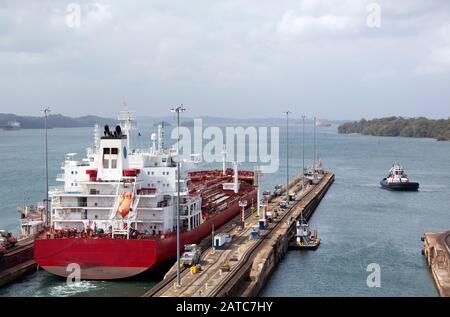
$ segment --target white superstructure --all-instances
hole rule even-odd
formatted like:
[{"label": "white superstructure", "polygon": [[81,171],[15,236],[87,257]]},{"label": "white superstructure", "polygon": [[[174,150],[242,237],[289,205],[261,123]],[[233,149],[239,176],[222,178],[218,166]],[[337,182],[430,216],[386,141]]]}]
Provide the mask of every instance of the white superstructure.
[{"label": "white superstructure", "polygon": [[409,179],[404,170],[402,166],[398,164],[394,164],[389,171],[389,173],[387,179],[386,179],[388,183],[402,183],[409,182]]},{"label": "white superstructure", "polygon": [[[76,153],[68,153],[62,166],[63,173],[57,176],[57,180],[63,182],[63,187],[50,189],[51,203],[51,223],[54,230],[75,229],[80,232],[90,229],[114,235],[130,235],[131,229],[135,229],[141,233],[162,236],[174,231],[176,211],[177,180],[176,151],[164,148],[162,126],[158,130],[160,138],[152,134],[147,150],[130,149],[130,136],[135,127],[134,116],[126,108],[119,113],[120,124],[112,131],[106,125],[101,138],[97,126],[94,135],[94,148],[88,148],[86,158],[78,159]],[[181,199],[180,208],[180,225],[183,230],[191,230],[203,222],[201,211],[201,197],[189,194],[187,184],[187,172],[193,162],[182,161],[180,165],[181,169],[180,182]]]}]

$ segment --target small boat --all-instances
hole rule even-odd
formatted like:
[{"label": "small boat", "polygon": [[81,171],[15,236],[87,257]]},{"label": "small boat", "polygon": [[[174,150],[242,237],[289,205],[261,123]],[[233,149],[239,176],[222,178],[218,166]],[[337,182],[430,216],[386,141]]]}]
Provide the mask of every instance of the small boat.
[{"label": "small boat", "polygon": [[417,191],[419,187],[419,183],[415,182],[411,182],[405,172],[402,166],[398,164],[394,164],[391,168],[387,177],[383,178],[380,182],[381,187],[385,189],[400,191]]},{"label": "small boat", "polygon": [[304,219],[302,214],[300,220],[296,224],[296,236],[294,241],[289,244],[289,250],[316,250],[320,244],[320,238],[318,237],[317,230],[313,232],[310,231],[308,223]]},{"label": "small boat", "polygon": [[332,126],[332,124],[328,122],[323,122],[319,120],[316,121],[316,126],[317,128],[330,127]]},{"label": "small boat", "polygon": [[3,129],[6,131],[12,131],[19,130],[21,127],[21,123],[15,120],[11,120],[13,121],[8,121],[4,127],[3,125]]}]

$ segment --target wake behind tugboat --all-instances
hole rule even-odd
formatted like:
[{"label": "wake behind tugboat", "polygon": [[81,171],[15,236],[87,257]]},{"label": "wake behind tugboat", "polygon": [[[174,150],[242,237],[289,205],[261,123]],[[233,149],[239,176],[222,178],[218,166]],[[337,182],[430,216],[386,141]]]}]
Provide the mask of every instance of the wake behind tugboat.
[{"label": "wake behind tugboat", "polygon": [[391,168],[387,177],[383,178],[380,182],[381,187],[385,189],[399,191],[417,191],[419,187],[419,183],[415,182],[411,182],[405,172],[402,166],[398,164],[394,164]]}]

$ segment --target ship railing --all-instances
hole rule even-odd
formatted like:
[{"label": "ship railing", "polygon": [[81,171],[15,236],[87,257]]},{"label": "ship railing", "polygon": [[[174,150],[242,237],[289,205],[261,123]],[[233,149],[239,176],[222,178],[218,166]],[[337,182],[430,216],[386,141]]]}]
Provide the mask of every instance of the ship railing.
[{"label": "ship railing", "polygon": [[146,222],[151,222],[155,221],[162,222],[164,221],[164,216],[162,215],[156,215],[154,216],[151,214],[143,212],[140,212],[134,220]]},{"label": "ship railing", "polygon": [[56,181],[64,181],[65,179],[65,174],[63,173],[58,173],[56,177]]},{"label": "ship railing", "polygon": [[41,221],[42,219],[43,218],[39,215],[35,215],[37,216],[29,217],[21,219],[21,224],[25,224],[33,221]]},{"label": "ship railing", "polygon": [[190,213],[189,212],[187,208],[183,209],[183,207],[180,211],[180,216],[186,216]]},{"label": "ship railing", "polygon": [[68,167],[85,166],[89,166],[89,162],[87,162],[71,159],[67,159],[61,163],[61,167],[63,168]]},{"label": "ship railing", "polygon": [[[117,220],[112,222],[113,227],[112,230],[112,238],[114,239],[116,235],[123,236],[121,235],[126,235],[128,240],[129,236],[129,226],[128,222],[121,220]],[[127,224],[127,226],[125,229],[125,224]]]},{"label": "ship railing", "polygon": [[59,193],[64,192],[64,187],[62,186],[50,186],[49,188],[49,192],[55,193]]},{"label": "ship railing", "polygon": [[137,189],[137,195],[142,196],[154,196],[158,194],[159,194],[159,190],[155,188],[140,188],[142,189]]},{"label": "ship railing", "polygon": [[97,208],[95,207],[102,208],[110,208],[112,207],[112,203],[97,203],[77,202],[63,202],[65,203],[59,202],[57,202],[52,205],[57,208],[66,207],[70,208],[79,207],[86,207]]}]

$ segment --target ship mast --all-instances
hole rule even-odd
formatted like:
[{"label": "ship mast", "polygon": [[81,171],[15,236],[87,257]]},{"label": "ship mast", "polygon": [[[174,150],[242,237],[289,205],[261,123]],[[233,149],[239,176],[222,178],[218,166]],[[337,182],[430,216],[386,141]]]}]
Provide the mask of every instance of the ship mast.
[{"label": "ship mast", "polygon": [[164,123],[162,120],[158,125],[158,149],[161,153],[163,151],[165,147],[164,142],[165,135],[164,134]]},{"label": "ship mast", "polygon": [[177,247],[177,271],[176,286],[179,287],[181,286],[180,281],[180,227],[179,229],[180,221],[180,143],[179,145],[180,139],[180,112],[184,112],[186,109],[181,105],[170,110],[177,114],[177,206],[176,213]]},{"label": "ship mast", "polygon": [[133,114],[128,108],[127,104],[124,101],[124,105],[121,111],[119,112],[118,119],[122,128],[127,136],[127,149],[131,151],[130,146],[131,132],[136,129],[136,124],[135,119]]},{"label": "ship mast", "polygon": [[94,128],[93,137],[94,141],[93,145],[93,149],[94,153],[97,153],[100,147],[100,138],[99,125],[97,124],[95,124]]}]

